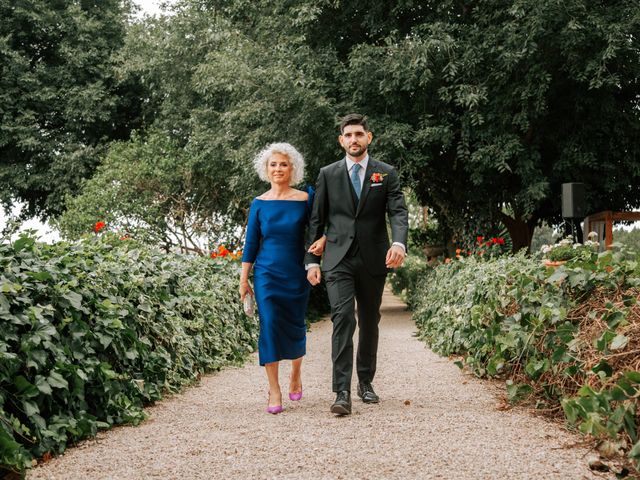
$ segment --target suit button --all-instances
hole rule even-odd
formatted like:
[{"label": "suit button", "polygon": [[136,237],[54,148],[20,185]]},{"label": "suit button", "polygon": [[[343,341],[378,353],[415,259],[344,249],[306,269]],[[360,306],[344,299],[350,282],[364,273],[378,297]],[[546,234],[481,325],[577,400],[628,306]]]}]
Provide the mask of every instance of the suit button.
[{"label": "suit button", "polygon": [[349,239],[353,239],[354,238],[352,234],[351,236],[350,234]]}]

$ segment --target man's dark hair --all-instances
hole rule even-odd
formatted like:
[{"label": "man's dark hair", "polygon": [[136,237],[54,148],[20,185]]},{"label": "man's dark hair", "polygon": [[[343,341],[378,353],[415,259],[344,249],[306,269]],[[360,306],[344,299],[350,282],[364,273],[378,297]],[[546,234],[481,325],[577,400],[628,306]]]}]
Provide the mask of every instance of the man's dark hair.
[{"label": "man's dark hair", "polygon": [[340,133],[342,134],[346,126],[351,125],[361,125],[367,133],[369,131],[368,124],[368,120],[365,115],[354,113],[352,113],[345,116],[341,119],[340,126]]}]

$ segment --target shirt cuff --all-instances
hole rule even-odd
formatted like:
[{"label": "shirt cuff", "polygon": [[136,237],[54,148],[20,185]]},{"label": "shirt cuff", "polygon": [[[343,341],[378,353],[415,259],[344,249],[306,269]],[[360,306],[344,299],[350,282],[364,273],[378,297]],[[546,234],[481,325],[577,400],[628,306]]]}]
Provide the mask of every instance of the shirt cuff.
[{"label": "shirt cuff", "polygon": [[315,267],[316,267],[320,268],[320,264],[315,263],[305,264],[305,270],[307,271],[312,268]]},{"label": "shirt cuff", "polygon": [[399,242],[394,242],[393,241],[392,246],[397,246],[401,247],[405,255],[406,255],[406,249],[405,245]]}]

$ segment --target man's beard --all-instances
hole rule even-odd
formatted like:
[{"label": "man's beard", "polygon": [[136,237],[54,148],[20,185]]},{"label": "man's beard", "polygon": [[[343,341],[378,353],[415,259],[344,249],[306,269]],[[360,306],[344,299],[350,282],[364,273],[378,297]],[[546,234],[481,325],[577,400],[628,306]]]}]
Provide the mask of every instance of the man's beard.
[{"label": "man's beard", "polygon": [[348,154],[352,156],[353,157],[359,157],[363,155],[367,150],[367,146],[360,147],[356,152],[352,152],[351,149],[350,145],[346,150]]}]

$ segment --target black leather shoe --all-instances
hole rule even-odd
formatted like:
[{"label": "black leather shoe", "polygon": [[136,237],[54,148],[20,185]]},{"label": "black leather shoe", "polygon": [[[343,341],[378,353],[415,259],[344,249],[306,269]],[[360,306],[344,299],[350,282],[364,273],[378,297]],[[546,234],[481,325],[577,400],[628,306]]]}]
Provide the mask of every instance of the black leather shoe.
[{"label": "black leather shoe", "polygon": [[331,405],[331,412],[338,415],[347,415],[351,414],[351,400],[349,391],[339,391],[337,395],[335,402]]},{"label": "black leather shoe", "polygon": [[357,393],[364,403],[379,403],[379,399],[378,395],[374,392],[373,388],[370,382],[359,382],[358,386]]}]

